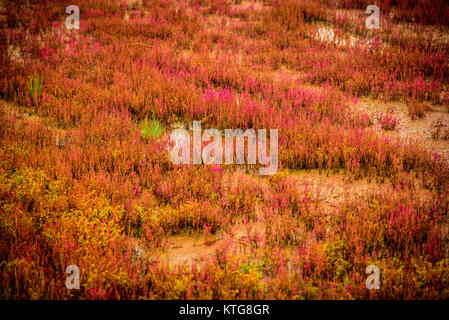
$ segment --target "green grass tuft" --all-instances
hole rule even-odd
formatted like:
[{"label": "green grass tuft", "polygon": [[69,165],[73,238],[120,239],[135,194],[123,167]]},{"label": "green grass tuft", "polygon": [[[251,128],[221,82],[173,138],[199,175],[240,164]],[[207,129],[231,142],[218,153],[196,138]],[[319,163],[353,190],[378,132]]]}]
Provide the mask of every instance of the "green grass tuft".
[{"label": "green grass tuft", "polygon": [[141,135],[144,139],[148,140],[150,136],[151,136],[156,139],[162,134],[163,129],[161,123],[156,119],[147,120],[149,118],[145,118],[140,124],[139,126]]}]

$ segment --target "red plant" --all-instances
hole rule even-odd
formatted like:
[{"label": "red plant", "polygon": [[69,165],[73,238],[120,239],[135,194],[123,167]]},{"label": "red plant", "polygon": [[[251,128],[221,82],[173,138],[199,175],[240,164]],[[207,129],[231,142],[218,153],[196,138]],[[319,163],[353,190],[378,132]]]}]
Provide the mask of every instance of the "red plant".
[{"label": "red plant", "polygon": [[394,130],[399,123],[399,119],[396,117],[394,115],[393,111],[390,110],[385,113],[381,113],[378,117],[378,119],[382,129],[387,130]]}]

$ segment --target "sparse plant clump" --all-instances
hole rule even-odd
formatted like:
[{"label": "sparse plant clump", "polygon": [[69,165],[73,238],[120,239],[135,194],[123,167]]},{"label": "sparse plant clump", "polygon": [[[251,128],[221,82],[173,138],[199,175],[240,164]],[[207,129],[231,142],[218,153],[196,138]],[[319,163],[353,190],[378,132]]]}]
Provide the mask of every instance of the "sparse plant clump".
[{"label": "sparse plant clump", "polygon": [[425,103],[414,101],[408,101],[407,103],[409,116],[410,116],[413,121],[417,118],[424,118],[426,112],[430,110],[430,106]]},{"label": "sparse plant clump", "polygon": [[369,114],[363,113],[360,117],[360,122],[363,126],[368,127],[374,124],[373,120]]},{"label": "sparse plant clump", "polygon": [[447,124],[440,118],[441,119],[437,119],[433,124],[433,129],[431,133],[432,138],[435,139],[449,140],[449,129]]},{"label": "sparse plant clump", "polygon": [[384,113],[382,113],[378,116],[378,120],[383,130],[394,130],[399,123],[399,119],[398,118],[394,116],[394,112],[391,110],[388,111]]}]

